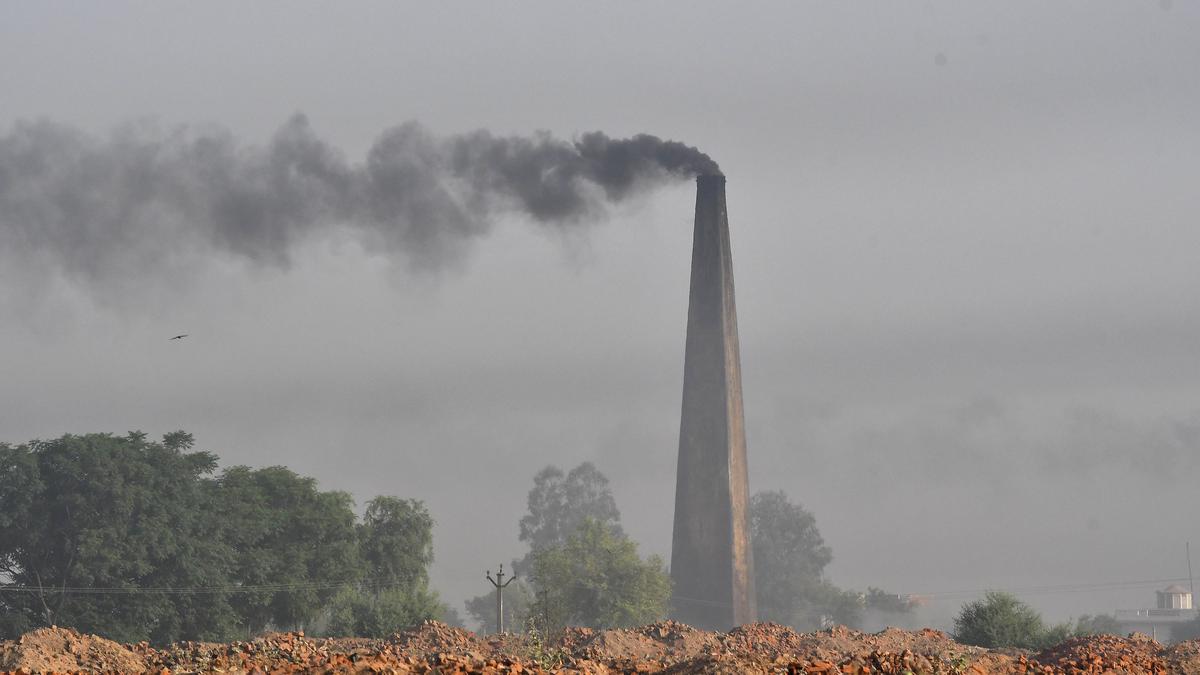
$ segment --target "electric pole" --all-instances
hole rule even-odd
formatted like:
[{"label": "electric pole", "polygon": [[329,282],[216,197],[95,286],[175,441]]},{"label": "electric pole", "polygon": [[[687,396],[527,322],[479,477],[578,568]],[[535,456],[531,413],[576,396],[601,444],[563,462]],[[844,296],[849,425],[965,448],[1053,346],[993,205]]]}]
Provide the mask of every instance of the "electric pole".
[{"label": "electric pole", "polygon": [[1194,583],[1192,575],[1192,569],[1190,557],[1190,541],[1185,542],[1189,580],[1189,590],[1192,594],[1193,600],[1193,608],[1195,608]]},{"label": "electric pole", "polygon": [[503,565],[501,564],[495,579],[493,579],[489,569],[486,573],[486,578],[496,589],[496,614],[497,618],[496,623],[499,633],[504,633],[503,600],[503,589],[508,585],[517,579],[515,574],[505,582],[504,578]]}]

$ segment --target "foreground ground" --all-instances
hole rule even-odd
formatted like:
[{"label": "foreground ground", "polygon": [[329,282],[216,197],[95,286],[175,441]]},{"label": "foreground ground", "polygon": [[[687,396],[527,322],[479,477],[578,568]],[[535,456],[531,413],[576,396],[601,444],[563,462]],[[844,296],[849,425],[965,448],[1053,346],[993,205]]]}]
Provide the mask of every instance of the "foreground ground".
[{"label": "foreground ground", "polygon": [[669,621],[631,629],[599,631],[573,629],[546,643],[518,636],[486,637],[431,621],[414,629],[380,640],[352,638],[314,639],[297,632],[273,634],[249,641],[224,644],[182,643],[158,650],[145,644],[125,645],[59,628],[38,629],[15,642],[0,643],[0,671],[24,673],[113,672],[204,673],[498,673],[699,673],[910,674],[991,674],[1172,673],[1200,675],[1200,640],[1167,647],[1145,637],[1096,636],[1071,640],[1041,653],[987,650],[958,644],[941,632],[926,629],[915,632],[891,629],[871,634],[840,628],[803,634],[775,624],[753,624],[725,633],[710,633]]}]

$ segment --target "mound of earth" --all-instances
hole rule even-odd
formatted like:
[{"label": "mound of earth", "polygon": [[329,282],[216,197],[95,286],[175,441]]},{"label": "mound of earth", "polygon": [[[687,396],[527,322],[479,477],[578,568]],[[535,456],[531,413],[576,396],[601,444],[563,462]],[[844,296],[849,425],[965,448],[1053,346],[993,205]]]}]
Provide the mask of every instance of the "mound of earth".
[{"label": "mound of earth", "polygon": [[52,627],[38,629],[25,634],[16,641],[0,644],[0,670],[34,673],[96,671],[129,673],[146,671],[147,667],[145,661],[132,651],[117,643],[100,637],[81,634],[71,629]]},{"label": "mound of earth", "polygon": [[1163,657],[1167,667],[1167,672],[1174,673],[1200,673],[1200,640],[1189,640],[1175,645],[1167,649]]},{"label": "mound of earth", "polygon": [[386,644],[406,653],[416,654],[433,652],[440,653],[481,653],[486,651],[486,644],[475,633],[432,620],[428,620],[414,628],[394,634],[386,640]]},{"label": "mound of earth", "polygon": [[1171,672],[1187,672],[1182,670],[1168,670],[1161,644],[1147,636],[1136,633],[1126,638],[1107,635],[1096,635],[1069,639],[1037,655],[1036,661],[1042,665],[1070,675],[1090,673],[1120,673],[1132,675],[1154,675]]},{"label": "mound of earth", "polygon": [[307,668],[315,668],[335,663],[348,651],[336,640],[307,638],[303,632],[271,633],[245,642],[217,643],[189,642],[177,643],[158,650],[142,642],[132,648],[152,670],[177,672],[249,672],[255,670],[272,670],[289,669],[295,671]]},{"label": "mound of earth", "polygon": [[865,633],[839,626],[811,633],[799,633],[788,627],[770,623],[757,623],[736,628],[721,636],[724,651],[739,654],[756,654],[805,666],[810,673],[835,672],[847,667],[856,672],[868,667],[867,672],[953,672],[979,662],[985,655],[989,656],[989,668],[1001,673],[1013,661],[1012,657],[957,643],[944,633],[929,628],[913,632],[890,627],[878,633]]},{"label": "mound of earth", "polygon": [[563,648],[573,659],[609,663],[618,662],[655,661],[672,663],[721,650],[720,640],[716,635],[670,620],[630,629],[614,629],[582,632],[578,629],[564,635],[560,642]]},{"label": "mound of earth", "polygon": [[874,634],[838,627],[806,634],[772,623],[749,624],[724,633],[706,632],[670,620],[636,628],[605,630],[570,628],[550,640],[519,634],[483,636],[432,621],[384,639],[307,637],[302,633],[271,633],[251,640],[220,643],[183,642],[158,649],[145,643],[129,646],[66,629],[52,628],[33,631],[15,642],[0,643],[0,671],[28,673],[115,672],[267,674],[319,672],[329,674],[390,673],[401,675],[489,675],[512,674],[609,675],[619,673],[706,674],[887,675],[1075,675],[1109,673],[1113,675],[1200,675],[1200,641],[1187,642],[1168,648],[1144,636],[1094,636],[1069,640],[1037,655],[1019,650],[989,650],[959,644],[940,631],[888,629]]}]

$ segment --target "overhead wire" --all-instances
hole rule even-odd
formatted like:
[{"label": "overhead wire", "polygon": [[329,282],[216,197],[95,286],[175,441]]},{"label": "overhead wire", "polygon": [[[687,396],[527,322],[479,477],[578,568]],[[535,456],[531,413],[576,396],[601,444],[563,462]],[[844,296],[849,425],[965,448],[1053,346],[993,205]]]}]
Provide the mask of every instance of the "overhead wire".
[{"label": "overhead wire", "polygon": [[[381,589],[406,584],[404,582],[375,579],[349,579],[335,580],[251,584],[231,584],[207,586],[69,586],[53,585],[37,586],[0,583],[0,592],[24,593],[117,595],[124,594],[228,594],[326,590],[355,586]],[[1065,584],[1008,587],[998,586],[984,588],[888,594],[900,597],[930,599],[955,599],[975,597],[990,591],[1001,591],[1023,596],[1145,588],[1187,581],[1186,577]],[[709,605],[732,606],[725,602],[675,595],[676,599]]]}]

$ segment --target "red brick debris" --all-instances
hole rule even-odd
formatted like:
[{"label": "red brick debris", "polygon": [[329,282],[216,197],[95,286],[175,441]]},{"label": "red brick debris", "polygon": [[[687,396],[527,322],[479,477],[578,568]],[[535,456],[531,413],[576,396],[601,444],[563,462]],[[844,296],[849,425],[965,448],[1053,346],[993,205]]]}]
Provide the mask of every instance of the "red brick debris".
[{"label": "red brick debris", "polygon": [[34,630],[16,641],[0,643],[0,673],[40,673],[219,673],[272,675],[296,673],[354,674],[537,675],[683,674],[898,675],[1051,675],[1111,674],[1147,675],[1200,673],[1200,641],[1166,647],[1144,636],[1074,638],[1038,654],[1020,650],[991,650],[962,645],[940,631],[888,629],[877,633],[864,633],[841,627],[806,634],[772,623],[749,624],[725,633],[706,632],[670,620],[633,629],[594,630],[574,627],[544,642],[519,635],[483,636],[432,621],[385,639],[307,637],[301,632],[268,634],[251,640],[226,643],[183,642],[158,649],[146,643],[125,645],[60,627]]}]

